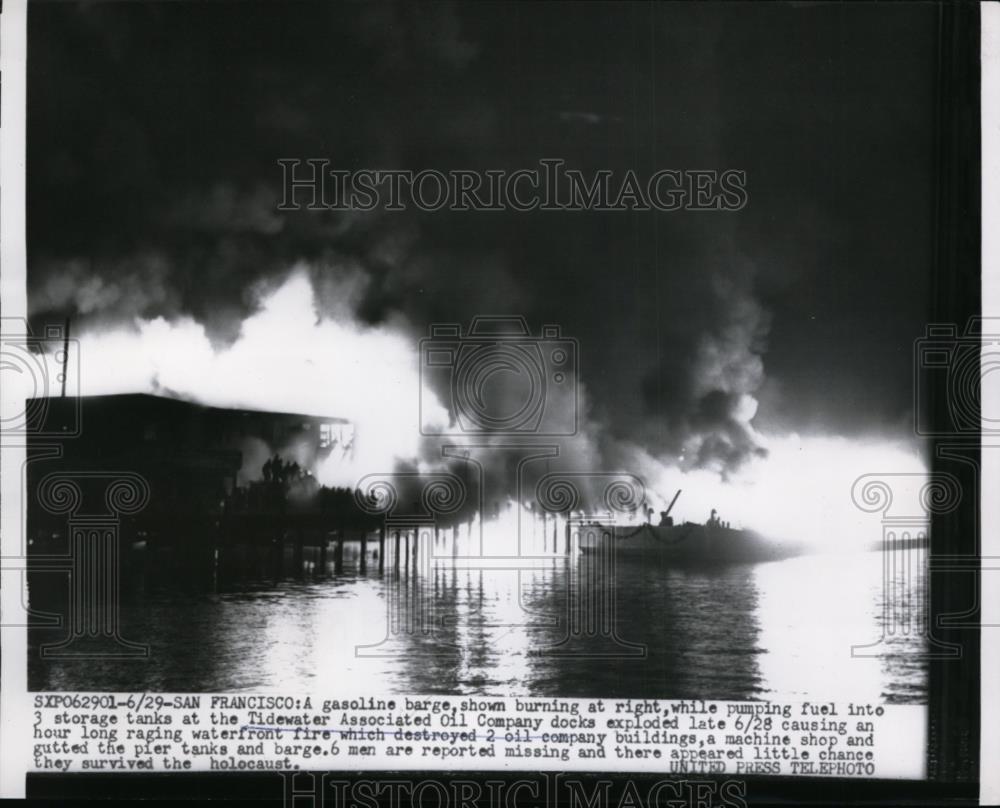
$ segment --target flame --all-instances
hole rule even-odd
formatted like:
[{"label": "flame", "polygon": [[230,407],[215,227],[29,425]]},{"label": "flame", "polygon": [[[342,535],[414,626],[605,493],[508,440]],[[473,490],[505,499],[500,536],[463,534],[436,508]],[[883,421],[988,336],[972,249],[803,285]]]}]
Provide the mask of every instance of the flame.
[{"label": "flame", "polygon": [[859,510],[850,496],[856,479],[870,473],[893,473],[912,474],[917,485],[928,480],[926,461],[917,448],[902,441],[791,434],[782,436],[765,436],[769,456],[755,459],[725,482],[708,471],[681,472],[664,467],[646,483],[664,493],[684,489],[673,512],[676,519],[703,522],[713,508],[735,527],[750,528],[770,538],[804,543],[816,550],[858,550],[881,538],[879,516]]},{"label": "flame", "polygon": [[[420,384],[416,353],[402,332],[386,327],[365,327],[353,322],[337,322],[317,317],[314,291],[304,270],[297,270],[272,293],[261,297],[259,310],[245,320],[234,344],[216,351],[202,326],[191,318],[136,320],[131,329],[84,333],[80,338],[80,394],[169,391],[208,404],[346,418],[354,424],[358,436],[350,453],[336,452],[315,470],[321,484],[352,486],[367,470],[392,471],[398,459],[418,456],[419,444],[418,408]],[[447,411],[439,405],[437,410],[423,415],[447,423]],[[425,393],[424,403],[437,400]]]},{"label": "flame", "polygon": [[[305,267],[296,267],[281,285],[259,296],[259,309],[244,321],[238,339],[227,347],[216,350],[202,326],[191,318],[136,320],[129,329],[87,332],[80,336],[80,394],[169,390],[208,404],[341,417],[352,421],[357,436],[350,451],[336,451],[313,471],[321,484],[353,487],[365,474],[393,471],[401,461],[418,470],[429,470],[441,461],[427,458],[418,419],[447,426],[448,411],[425,389],[422,414],[419,357],[403,321],[371,327],[342,316],[336,321],[319,316],[314,292]],[[879,537],[877,518],[857,510],[851,499],[852,484],[863,474],[875,472],[926,474],[926,461],[915,447],[899,441],[755,433],[768,450],[725,478],[708,469],[684,469],[683,460],[658,458],[638,447],[618,444],[616,468],[643,478],[651,505],[662,507],[679,487],[684,491],[672,514],[677,521],[704,522],[714,507],[722,519],[772,537],[808,543],[819,549],[858,548]],[[561,544],[566,517],[535,513],[524,503],[508,503],[496,519],[478,517],[457,529],[460,540],[469,547],[482,542],[483,548],[509,553],[515,536],[535,547]],[[580,470],[596,470],[601,461],[596,441],[601,426],[588,420],[562,456]],[[740,414],[748,420],[754,416],[755,401],[747,396]]]}]

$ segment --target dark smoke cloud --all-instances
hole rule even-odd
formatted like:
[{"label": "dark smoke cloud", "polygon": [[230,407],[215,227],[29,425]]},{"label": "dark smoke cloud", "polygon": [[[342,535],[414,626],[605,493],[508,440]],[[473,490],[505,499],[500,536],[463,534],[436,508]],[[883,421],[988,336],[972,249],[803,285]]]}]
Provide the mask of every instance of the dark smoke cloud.
[{"label": "dark smoke cloud", "polygon": [[[80,330],[118,327],[137,318],[194,316],[221,348],[233,341],[261,294],[303,261],[309,268],[323,316],[389,324],[424,337],[431,322],[467,322],[478,313],[523,313],[535,328],[552,321],[579,339],[592,442],[609,463],[630,443],[677,464],[728,472],[764,450],[755,423],[849,431],[898,422],[908,406],[909,368],[898,353],[920,329],[927,252],[914,230],[929,194],[918,170],[927,144],[913,135],[930,106],[911,74],[932,44],[933,11],[765,8],[589,5],[566,11],[550,5],[352,4],[83,4],[42,4],[31,8],[29,37],[29,278],[31,311],[36,322],[71,315]],[[583,171],[737,167],[748,171],[750,205],[739,214],[281,212],[280,157],[328,157],[338,168],[520,168],[555,154]],[[912,59],[887,60],[880,48],[883,25],[914,42]],[[878,293],[894,294],[891,318],[871,299],[872,277]],[[755,415],[754,398],[764,391],[769,408]],[[847,402],[830,397],[830,372]],[[864,411],[853,399],[875,392]],[[848,198],[852,186],[865,188],[863,199]]]}]

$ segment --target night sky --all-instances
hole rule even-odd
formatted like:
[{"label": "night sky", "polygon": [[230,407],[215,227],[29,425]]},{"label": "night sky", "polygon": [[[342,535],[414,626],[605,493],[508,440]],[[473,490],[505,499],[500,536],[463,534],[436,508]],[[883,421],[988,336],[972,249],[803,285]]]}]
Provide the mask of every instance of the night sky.
[{"label": "night sky", "polygon": [[[128,324],[137,317],[194,315],[221,349],[235,338],[261,284],[277,284],[297,260],[308,264],[323,306],[324,279],[360,274],[365,280],[351,315],[364,324],[390,321],[417,339],[436,321],[467,321],[478,313],[521,313],[535,329],[550,321],[578,340],[591,417],[613,435],[666,454],[693,444],[700,464],[728,467],[759,450],[755,431],[901,437],[912,433],[912,344],[924,331],[932,253],[932,187],[936,8],[930,4],[588,4],[34,3],[29,6],[28,103],[28,231],[30,308],[36,325],[71,315],[78,333]],[[580,170],[739,169],[747,171],[748,205],[738,212],[281,212],[280,158],[327,158],[339,168],[533,169],[541,158],[558,157]],[[753,423],[738,404],[747,395],[760,401]]]}]

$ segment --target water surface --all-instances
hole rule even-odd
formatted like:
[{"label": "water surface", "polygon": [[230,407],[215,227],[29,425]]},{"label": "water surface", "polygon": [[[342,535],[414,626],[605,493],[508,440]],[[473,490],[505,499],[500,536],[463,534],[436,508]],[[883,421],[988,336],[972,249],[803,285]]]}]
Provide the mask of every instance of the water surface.
[{"label": "water surface", "polygon": [[[926,698],[926,669],[921,659],[925,577],[918,568],[890,578],[896,589],[887,589],[882,552],[804,556],[783,561],[716,569],[684,570],[620,561],[609,574],[592,558],[546,551],[533,560],[489,561],[455,560],[443,541],[382,570],[370,552],[364,570],[350,547],[338,572],[332,557],[320,569],[318,554],[307,551],[302,574],[272,577],[245,570],[230,574],[223,556],[212,587],[185,586],[183,581],[142,573],[143,564],[126,563],[120,626],[123,638],[150,646],[148,658],[40,659],[39,645],[62,640],[66,629],[30,630],[29,678],[32,690],[231,692],[271,690],[320,692],[345,698],[360,693],[394,693],[734,699],[855,699],[922,704]],[[38,591],[66,586],[49,575]]]}]

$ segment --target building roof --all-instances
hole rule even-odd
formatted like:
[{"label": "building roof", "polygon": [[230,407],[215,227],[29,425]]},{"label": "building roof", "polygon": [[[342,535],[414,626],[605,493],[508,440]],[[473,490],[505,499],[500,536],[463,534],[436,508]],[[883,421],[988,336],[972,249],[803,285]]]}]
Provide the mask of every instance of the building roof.
[{"label": "building roof", "polygon": [[44,403],[46,408],[72,408],[75,404],[89,409],[90,405],[115,404],[147,409],[152,407],[179,411],[186,408],[193,408],[206,412],[228,413],[251,416],[263,415],[283,418],[346,424],[351,422],[341,417],[257,409],[237,406],[225,407],[209,405],[191,400],[145,393],[117,393],[112,394],[72,397],[46,397],[28,400],[31,402]]}]

